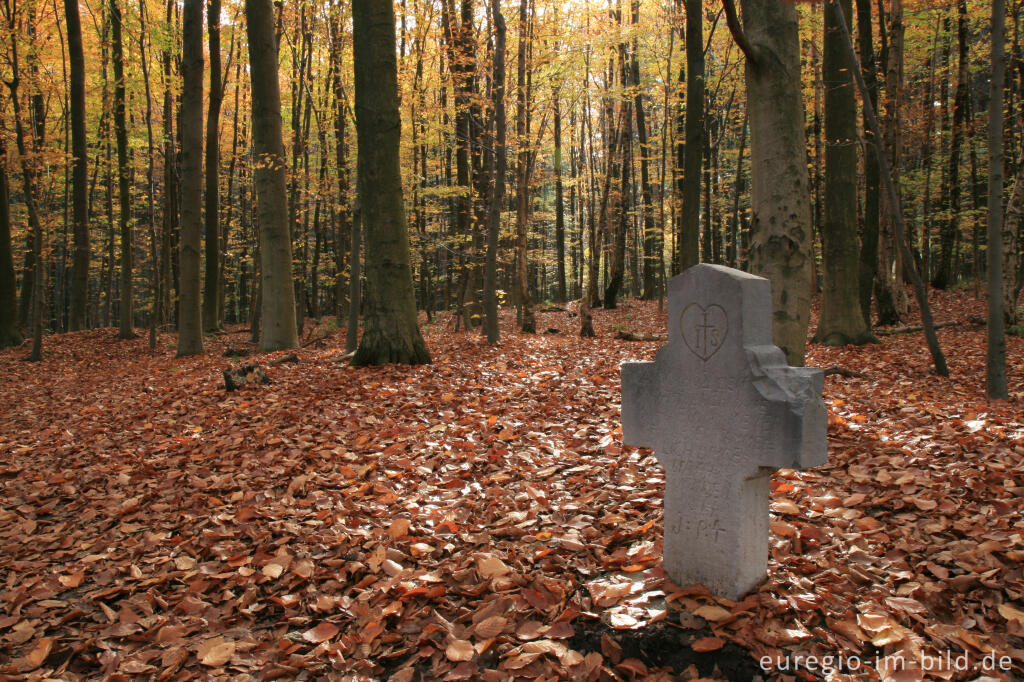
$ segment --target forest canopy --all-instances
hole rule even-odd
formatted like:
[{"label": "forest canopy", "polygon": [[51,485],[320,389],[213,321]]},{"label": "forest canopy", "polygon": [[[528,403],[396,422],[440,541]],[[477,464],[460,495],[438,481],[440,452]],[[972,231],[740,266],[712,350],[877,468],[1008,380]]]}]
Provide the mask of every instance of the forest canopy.
[{"label": "forest canopy", "polygon": [[[428,315],[450,310],[467,329],[483,322],[489,301],[516,304],[522,329],[532,331],[534,304],[581,299],[611,308],[621,296],[660,298],[667,278],[702,260],[766,273],[781,288],[772,268],[807,271],[793,287],[803,301],[823,286],[825,311],[818,339],[835,343],[868,341],[873,324],[897,324],[909,311],[908,266],[894,227],[900,210],[909,254],[922,280],[938,288],[979,284],[985,276],[991,7],[977,1],[801,3],[673,0],[558,1],[400,0],[394,7],[401,207],[414,306]],[[232,0],[165,2],[4,0],[0,151],[4,158],[0,253],[0,342],[17,343],[37,317],[40,333],[118,325],[121,337],[141,328],[216,331],[226,324],[249,323],[256,339],[268,301],[294,310],[299,337],[307,319],[367,310],[357,285],[374,270],[359,268],[373,225],[361,231],[352,8],[347,1],[275,3],[266,9]],[[786,137],[757,121],[773,113],[798,118],[807,174],[794,241],[802,263],[781,265],[764,231],[766,208],[757,206],[760,145]],[[1007,7],[1002,184],[1009,202],[1001,239],[1005,320],[1016,326],[1021,273],[1018,181],[1024,72],[1020,46],[1020,2]],[[748,101],[759,72],[752,51],[768,49],[755,17],[790,17],[799,27],[791,49],[801,74],[790,95]],[[841,5],[878,120],[900,208],[889,206],[862,101],[833,16]],[[256,77],[275,67],[280,104],[280,151],[271,162],[259,142],[261,110]],[[806,302],[778,317],[807,332]],[[270,277],[268,254],[285,248],[287,261]],[[292,291],[263,288],[290,269]],[[262,12],[266,34],[258,44],[247,30]],[[282,213],[263,214],[261,199],[273,196]],[[267,348],[295,345],[285,329]],[[259,236],[273,221],[277,236],[270,247]],[[802,355],[802,340],[784,346],[794,359]],[[267,167],[284,176],[260,186]],[[781,177],[763,177],[768,192]],[[178,352],[202,349],[190,340]]]}]

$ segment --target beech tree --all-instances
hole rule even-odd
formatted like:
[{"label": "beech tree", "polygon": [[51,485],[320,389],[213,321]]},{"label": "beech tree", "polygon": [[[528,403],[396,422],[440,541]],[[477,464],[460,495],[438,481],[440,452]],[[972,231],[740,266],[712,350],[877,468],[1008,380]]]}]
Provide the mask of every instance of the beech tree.
[{"label": "beech tree", "polygon": [[389,363],[419,364],[431,362],[417,323],[408,238],[403,205],[399,150],[401,123],[399,112],[394,9],[392,3],[375,0],[352,0],[355,86],[355,109],[358,146],[357,159],[357,186],[366,241],[366,261],[365,314],[363,335],[352,361],[352,365],[373,365]]},{"label": "beech tree", "polygon": [[20,344],[22,340],[18,327],[17,312],[17,293],[11,242],[10,196],[7,164],[8,160],[6,146],[2,135],[0,135],[0,348]]},{"label": "beech tree", "polygon": [[[209,81],[210,85],[208,110],[206,119],[205,178],[205,268],[202,310],[202,331],[214,331],[220,327],[219,302],[218,292],[221,287],[220,266],[220,218],[219,183],[220,173],[219,124],[224,85],[221,72],[220,35],[220,21],[221,5],[220,0],[208,0],[207,22],[208,30],[208,49],[210,57]],[[202,73],[200,61],[200,79]],[[200,60],[202,55],[200,46]],[[200,94],[202,89],[200,81]]]},{"label": "beech tree", "polygon": [[113,119],[117,151],[117,169],[119,201],[120,267],[118,321],[120,338],[134,338],[133,273],[134,262],[133,251],[131,179],[132,169],[129,160],[129,147],[126,114],[126,90],[123,41],[123,15],[118,0],[109,0],[112,43],[112,56],[114,79]]},{"label": "beech tree", "polygon": [[991,67],[988,138],[989,144],[988,222],[987,226],[988,304],[988,324],[986,366],[986,392],[989,399],[1006,399],[1008,395],[1006,368],[1006,349],[1003,307],[1002,237],[1003,153],[1003,107],[1005,68],[1004,58],[1005,26],[1005,0],[992,0]]},{"label": "beech tree", "polygon": [[90,260],[90,246],[88,216],[86,105],[85,98],[85,63],[78,0],[64,0],[69,60],[69,106],[71,122],[72,166],[71,190],[73,221],[73,239],[74,247],[69,320],[69,328],[72,332],[87,328],[88,279]]},{"label": "beech tree", "polygon": [[820,320],[815,336],[816,341],[830,345],[862,344],[873,340],[862,312],[858,282],[859,270],[859,246],[857,236],[857,151],[856,102],[853,79],[836,15],[841,10],[849,21],[852,14],[851,0],[840,0],[825,4],[825,28],[823,58],[823,79],[825,91],[825,215],[822,227],[823,289]]},{"label": "beech tree", "polygon": [[497,257],[501,212],[505,197],[505,177],[507,170],[505,92],[506,23],[501,11],[500,0],[490,0],[490,9],[493,23],[494,39],[493,71],[492,82],[494,147],[491,157],[493,167],[493,179],[492,192],[488,212],[484,293],[485,331],[488,343],[497,343],[499,339],[497,282]]},{"label": "beech tree", "polygon": [[182,151],[179,316],[177,353],[180,357],[203,352],[203,323],[200,305],[200,260],[202,205],[202,115],[203,89],[202,0],[185,0],[183,9],[182,74],[183,82],[181,96],[181,143]]},{"label": "beech tree", "polygon": [[274,7],[271,0],[246,0],[245,6],[252,92],[252,118],[253,150],[255,158],[254,179],[259,227],[261,291],[259,348],[264,351],[298,347],[294,289],[292,274],[292,249],[288,217],[285,156],[282,131],[280,86],[278,79],[278,47],[275,31]]},{"label": "beech tree", "polygon": [[746,58],[745,75],[750,127],[750,151],[752,174],[752,220],[750,254],[752,271],[771,280],[774,341],[785,352],[789,365],[803,366],[812,290],[811,221],[803,105],[800,81],[800,49],[796,6],[784,0],[741,0],[743,23],[741,28],[732,0],[725,0],[728,26]]},{"label": "beech tree", "polygon": [[705,69],[703,30],[703,0],[685,0],[686,27],[685,34],[687,79],[686,83],[685,138],[683,169],[683,183],[679,253],[679,272],[699,263],[701,170],[705,129]]},{"label": "beech tree", "polygon": [[[875,154],[864,154],[861,177],[855,167],[857,124],[848,93],[850,72],[826,53],[821,12],[798,3],[792,18],[768,5],[762,10],[772,27],[807,18],[787,35],[750,25],[744,53],[722,21],[697,0],[627,1],[592,7],[541,0],[508,0],[505,66],[498,68],[497,23],[490,0],[403,0],[394,7],[399,112],[408,133],[398,150],[415,306],[426,311],[428,322],[472,326],[506,300],[519,308],[518,328],[537,329],[545,302],[569,306],[586,289],[591,305],[612,308],[625,298],[661,298],[665,276],[702,258],[772,275],[779,332],[796,348],[819,272],[825,284],[819,340],[837,344],[864,336],[873,320],[886,327],[909,313],[910,265],[948,287],[983,275],[986,248],[983,179],[989,146],[981,131],[979,77],[991,16],[960,0],[941,11],[903,15],[902,1],[856,0],[859,50],[872,107],[878,109],[897,202],[903,199],[907,252],[895,237],[897,210],[880,184]],[[267,348],[297,345],[303,319],[329,311],[350,321],[345,346],[358,347],[362,312],[361,205],[356,199],[353,43],[346,2],[270,4],[262,34],[246,46],[249,22],[219,21],[223,0],[206,0],[209,107],[204,109],[205,171],[197,171],[186,147],[196,131],[178,127],[193,114],[176,99],[183,81],[181,4],[166,0],[101,2],[92,13],[70,0],[56,6],[8,0],[18,21],[0,54],[1,78],[9,81],[14,47],[21,51],[20,107],[35,196],[24,193],[11,104],[0,112],[9,152],[11,247],[20,333],[28,331],[37,273],[29,199],[41,230],[43,332],[115,324],[123,334],[148,321],[154,350],[158,332],[191,323],[177,314],[190,295],[190,232],[192,179],[204,183],[202,329],[246,322]],[[1011,192],[1017,168],[1005,166],[1004,190],[1010,199],[1002,229],[1005,314],[1013,329],[1022,277],[1019,220],[1024,191]],[[1020,159],[1024,80],[1007,78],[1004,131],[1007,158]],[[803,73],[792,69],[794,30],[808,57]],[[809,226],[799,205],[804,185],[815,202]],[[799,180],[797,146],[802,152],[814,175]],[[275,331],[291,301],[295,322]],[[859,289],[860,322],[850,306],[852,288]],[[806,117],[799,103],[801,92],[815,98]],[[507,109],[507,128],[498,122],[498,104]],[[290,294],[280,268],[290,265]],[[808,139],[791,138],[804,125]],[[865,123],[863,141],[875,143]],[[223,4],[226,18],[239,8]]]}]

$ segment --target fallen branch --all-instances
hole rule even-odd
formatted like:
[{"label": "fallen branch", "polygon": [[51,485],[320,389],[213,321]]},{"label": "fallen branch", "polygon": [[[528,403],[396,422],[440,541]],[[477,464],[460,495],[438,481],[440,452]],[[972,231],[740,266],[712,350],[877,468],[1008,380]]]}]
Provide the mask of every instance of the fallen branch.
[{"label": "fallen branch", "polygon": [[285,363],[294,362],[299,362],[299,359],[296,353],[293,352],[269,361],[269,365],[277,366]]},{"label": "fallen branch", "polygon": [[848,378],[862,378],[866,379],[870,378],[867,374],[846,368],[837,366],[833,366],[824,369],[823,371],[825,376],[834,375],[839,375]]},{"label": "fallen branch", "polygon": [[317,342],[325,340],[330,334],[328,331],[324,333],[319,335],[311,338],[301,344],[299,348],[305,348],[310,345]]},{"label": "fallen branch", "polygon": [[[925,330],[922,325],[908,325],[887,330],[879,330],[875,333],[879,335],[894,335],[918,332]],[[965,321],[950,320],[936,323],[933,325],[934,329],[939,329],[952,326],[961,325],[981,325],[985,322],[979,318],[971,316]]]},{"label": "fallen branch", "polygon": [[657,334],[621,331],[620,331],[616,333],[615,338],[628,341],[644,341],[648,342],[657,341],[667,341],[667,334]]}]

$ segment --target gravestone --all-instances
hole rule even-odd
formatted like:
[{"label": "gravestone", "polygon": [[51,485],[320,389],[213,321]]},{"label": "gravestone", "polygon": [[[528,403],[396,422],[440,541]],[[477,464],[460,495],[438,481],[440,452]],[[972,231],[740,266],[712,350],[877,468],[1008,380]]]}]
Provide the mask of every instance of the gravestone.
[{"label": "gravestone", "polygon": [[658,350],[655,362],[625,363],[622,368],[622,430],[624,444],[653,448],[666,473],[664,524],[664,568],[677,584],[702,583],[716,594],[735,600],[758,584],[765,576],[769,549],[769,477],[776,469],[816,466],[826,461],[826,410],[822,399],[823,375],[821,369],[788,367],[783,352],[772,343],[770,286],[768,280],[723,266],[700,264],[671,279],[668,291],[669,342]]}]

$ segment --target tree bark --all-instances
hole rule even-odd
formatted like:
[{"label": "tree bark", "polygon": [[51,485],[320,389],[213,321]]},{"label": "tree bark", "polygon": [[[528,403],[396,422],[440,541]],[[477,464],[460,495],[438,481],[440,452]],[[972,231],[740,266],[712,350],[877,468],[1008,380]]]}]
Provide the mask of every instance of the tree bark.
[{"label": "tree bark", "polygon": [[85,65],[78,0],[64,0],[68,42],[68,49],[70,68],[70,105],[72,156],[72,204],[74,251],[73,258],[69,326],[70,331],[84,330],[87,326],[88,282],[90,255],[87,185],[87,163],[88,159],[86,125],[85,84]]},{"label": "tree bark", "polygon": [[528,0],[520,0],[517,72],[517,107],[516,130],[518,149],[516,175],[516,264],[515,277],[517,300],[520,310],[521,330],[526,333],[536,333],[536,326],[528,280],[528,219],[529,151],[527,147],[529,140],[528,117],[529,100],[527,78],[527,48],[529,37]]},{"label": "tree bark", "polygon": [[389,363],[418,364],[431,362],[419,329],[410,264],[410,252],[402,198],[399,151],[401,123],[398,102],[397,66],[395,48],[395,18],[393,5],[375,0],[354,0],[352,5],[355,85],[355,104],[358,145],[357,167],[359,200],[366,231],[366,311],[363,336],[352,360],[353,365],[373,365]]},{"label": "tree bark", "polygon": [[965,0],[957,0],[958,18],[958,74],[954,99],[953,130],[949,160],[948,180],[950,203],[949,218],[943,226],[941,236],[939,264],[932,282],[934,288],[945,289],[953,284],[958,275],[954,270],[954,255],[960,223],[961,198],[960,179],[961,152],[965,136],[967,111],[969,104],[969,51],[967,23],[967,12]]},{"label": "tree bark", "polygon": [[245,8],[251,67],[254,171],[260,241],[261,307],[262,328],[259,344],[260,350],[267,351],[298,347],[294,288],[292,273],[292,249],[288,218],[285,154],[282,136],[281,103],[278,75],[278,47],[275,34],[273,5],[271,0],[246,0]]},{"label": "tree bark", "polygon": [[843,13],[837,12],[839,25],[845,44],[850,67],[853,73],[860,91],[863,106],[868,115],[868,125],[875,134],[872,138],[879,163],[881,176],[888,200],[893,207],[895,241],[906,262],[908,274],[915,291],[922,320],[922,325],[937,374],[944,377],[949,375],[947,363],[938,344],[935,328],[924,284],[911,254],[903,224],[901,204],[894,184],[879,125],[866,86],[862,77],[860,67]]},{"label": "tree bark", "polygon": [[851,0],[838,0],[825,4],[825,30],[823,56],[823,80],[825,88],[825,219],[821,230],[824,281],[820,320],[815,336],[815,341],[829,345],[863,344],[873,340],[862,313],[858,283],[859,253],[857,235],[857,146],[856,99],[843,39],[838,27],[838,12],[843,11],[849,25],[852,14]]},{"label": "tree bark", "polygon": [[[352,220],[350,198],[350,185],[348,163],[348,142],[347,105],[342,78],[342,23],[340,6],[332,3],[330,31],[332,70],[332,86],[334,98],[334,124],[338,203],[337,222],[335,226],[335,312],[339,326],[347,311],[346,303],[346,282],[345,278],[346,256],[351,249],[350,242],[358,245],[358,240],[352,242],[351,232]],[[358,309],[356,315],[356,327],[345,342],[351,345],[346,352],[355,351],[358,332]],[[358,268],[358,253],[356,249],[352,265]],[[358,292],[358,274],[349,274],[350,278],[354,278]]]},{"label": "tree bark", "polygon": [[[19,71],[17,46],[13,45],[11,51],[11,63],[13,74],[8,84],[13,107],[16,141],[22,173],[24,198],[31,234],[32,269],[24,275],[32,279],[29,314],[32,343],[28,359],[33,362],[41,360],[42,346],[42,302],[44,294],[43,283],[43,274],[44,264],[42,260],[43,226],[40,219],[37,200],[36,171],[30,158],[18,91],[19,85]],[[13,36],[14,17],[10,16],[10,22]]]},{"label": "tree bark", "polygon": [[3,136],[0,134],[0,348],[17,345],[23,341],[18,326],[17,303],[17,292],[11,244],[10,199],[8,172],[7,166],[8,158]]},{"label": "tree bark", "polygon": [[131,215],[131,181],[132,169],[130,164],[126,120],[126,90],[122,36],[122,13],[117,0],[109,0],[111,16],[112,54],[114,77],[114,124],[118,163],[119,215],[120,241],[121,245],[120,268],[119,338],[134,338],[133,323],[133,264],[134,260]]},{"label": "tree bark", "polygon": [[[876,157],[869,153],[864,157],[864,216],[859,263],[859,301],[863,319],[869,330],[871,326],[872,296],[874,282],[878,272],[880,215],[879,171]],[[863,75],[870,95],[872,106],[878,108],[878,79],[873,40],[871,0],[856,0],[859,51],[863,68]],[[866,123],[863,127],[865,137],[871,134]],[[850,84],[852,97],[852,81],[851,77]]]},{"label": "tree bark", "polygon": [[145,112],[148,162],[146,171],[147,219],[150,241],[151,268],[150,273],[151,302],[149,316],[149,349],[155,351],[157,342],[157,332],[161,312],[158,235],[156,225],[155,195],[156,191],[155,175],[156,157],[155,140],[153,130],[153,117],[152,94],[148,59],[146,48],[149,32],[147,27],[145,2],[140,5],[139,20],[140,31],[138,37],[146,107]]},{"label": "tree bark", "polygon": [[562,119],[559,95],[556,89],[554,96],[554,155],[552,161],[555,174],[555,225],[557,281],[556,302],[564,303],[567,299],[565,248],[564,194],[562,176]]},{"label": "tree bark", "polygon": [[794,6],[785,0],[742,0],[741,4],[750,50],[746,62],[746,84],[751,137],[752,219],[750,254],[752,271],[771,280],[774,342],[785,352],[790,365],[803,366],[812,290],[810,208],[804,124],[805,119],[801,93],[798,15]]},{"label": "tree bark", "polygon": [[505,95],[506,24],[501,11],[500,0],[490,0],[494,32],[494,45],[492,87],[493,108],[494,150],[492,157],[494,164],[493,176],[494,180],[488,216],[488,227],[484,293],[485,328],[488,343],[495,344],[500,338],[498,314],[497,283],[497,254],[501,212],[505,196],[505,177],[507,170]]},{"label": "tree bark", "polygon": [[205,178],[205,274],[202,309],[202,329],[206,332],[216,331],[221,325],[218,307],[218,292],[221,286],[220,277],[220,232],[219,171],[220,167],[219,124],[223,91],[220,46],[220,22],[221,0],[208,0],[207,13],[208,37],[208,49],[210,57],[209,83],[210,87],[209,101],[206,121]]},{"label": "tree bark", "polygon": [[[180,273],[179,294],[179,317],[177,351],[178,357],[203,353],[203,332],[200,295],[200,262],[202,207],[202,118],[204,61],[202,40],[203,9],[202,0],[185,0],[183,7],[182,38],[182,81],[180,122],[181,150],[181,226],[179,262]],[[215,175],[216,168],[207,171]]]},{"label": "tree bark", "polygon": [[[646,114],[640,82],[640,72],[637,41],[634,33],[631,67],[632,80],[635,90],[633,103],[636,122],[640,156],[640,170],[643,228],[643,280],[642,299],[652,300],[660,297],[662,246],[661,232],[655,226],[652,185],[650,179],[650,163],[651,149],[649,145]],[[633,0],[631,4],[632,12],[632,23],[635,28],[640,22],[640,0]]]},{"label": "tree bark", "polygon": [[686,0],[686,66],[687,72],[685,138],[680,242],[679,249],[680,272],[698,263],[700,259],[699,251],[701,196],[701,172],[704,132],[705,88],[703,29],[703,0]]},{"label": "tree bark", "polygon": [[[899,171],[902,154],[902,121],[904,34],[902,0],[892,0],[889,19],[888,40],[883,40],[883,54],[886,65],[886,71],[884,136],[891,160],[892,183],[897,197],[901,196]],[[895,236],[896,210],[887,196],[883,194],[880,201],[880,223],[878,253],[879,266],[873,284],[875,304],[879,325],[892,325],[901,321],[900,310],[905,311],[909,305],[903,283],[902,265],[904,261],[901,250],[897,245]],[[880,15],[880,30],[884,30],[885,25]]]},{"label": "tree bark", "polygon": [[988,134],[989,150],[988,213],[987,233],[988,305],[986,380],[986,391],[989,399],[1006,399],[1008,395],[1006,368],[1006,350],[1002,288],[1003,282],[1002,239],[1003,149],[1003,109],[1005,66],[1004,60],[1005,0],[992,0],[991,54],[992,72],[990,88]]},{"label": "tree bark", "polygon": [[1017,161],[1014,182],[1001,226],[1003,280],[1002,284],[1004,317],[1006,326],[1014,326],[1020,324],[1021,318],[1020,311],[1017,305],[1017,298],[1020,288],[1019,277],[1020,251],[1018,236],[1024,223],[1024,149]]},{"label": "tree bark", "polygon": [[[178,228],[178,211],[177,162],[174,140],[174,97],[172,87],[171,54],[168,46],[161,52],[162,74],[164,89],[162,106],[163,116],[163,180],[163,215],[160,245],[160,266],[161,300],[160,309],[162,314],[159,324],[165,324],[176,315],[172,291],[178,290],[172,276],[172,236]],[[166,25],[170,25],[174,0],[167,0],[164,19]]]}]

